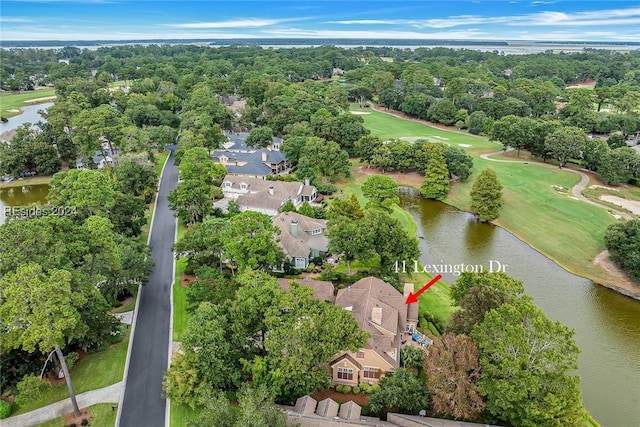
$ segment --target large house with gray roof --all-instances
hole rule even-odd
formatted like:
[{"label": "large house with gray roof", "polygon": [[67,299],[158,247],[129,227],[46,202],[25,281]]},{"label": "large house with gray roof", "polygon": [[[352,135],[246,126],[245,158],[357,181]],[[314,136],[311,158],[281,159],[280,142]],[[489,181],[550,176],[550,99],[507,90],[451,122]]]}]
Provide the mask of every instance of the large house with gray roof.
[{"label": "large house with gray roof", "polygon": [[[400,350],[407,345],[422,347],[428,339],[417,333],[418,311],[418,303],[405,304],[406,298],[413,289],[413,284],[406,284],[402,294],[391,285],[376,277],[366,277],[343,289],[338,290],[334,303],[350,312],[362,330],[369,332],[370,336],[365,346],[354,353],[348,351],[337,354],[329,364],[333,383],[354,386],[360,383],[378,383],[384,373],[400,366]],[[420,338],[421,342],[414,338],[417,334]]]},{"label": "large house with gray roof", "polygon": [[222,183],[222,191],[226,199],[233,199],[237,201],[241,211],[249,210],[259,212],[271,216],[277,215],[282,207],[290,200],[291,200],[295,207],[299,207],[302,203],[307,202],[312,203],[316,200],[317,194],[316,188],[308,183],[296,182],[272,181],[255,177],[243,176],[228,174],[224,179]]},{"label": "large house with gray roof", "polygon": [[233,175],[260,178],[264,178],[269,175],[278,175],[287,173],[291,169],[291,165],[286,158],[286,155],[279,150],[283,140],[274,136],[270,145],[265,148],[257,149],[246,144],[246,140],[249,135],[248,133],[229,133],[227,136],[228,140],[220,150],[213,151],[213,162],[224,165],[228,172]]},{"label": "large house with gray roof", "polygon": [[407,297],[414,289],[414,285],[406,282],[402,293],[381,279],[369,275],[346,288],[335,290],[331,282],[317,281],[309,278],[297,279],[279,279],[279,286],[287,291],[292,281],[312,289],[315,298],[341,307],[350,312],[361,329],[369,333],[370,337],[365,345],[355,352],[344,351],[337,354],[329,361],[332,383],[353,386],[363,383],[377,384],[384,374],[400,366],[400,357],[401,349],[407,346],[419,347],[425,351],[431,340],[417,331],[419,303],[405,304]]}]

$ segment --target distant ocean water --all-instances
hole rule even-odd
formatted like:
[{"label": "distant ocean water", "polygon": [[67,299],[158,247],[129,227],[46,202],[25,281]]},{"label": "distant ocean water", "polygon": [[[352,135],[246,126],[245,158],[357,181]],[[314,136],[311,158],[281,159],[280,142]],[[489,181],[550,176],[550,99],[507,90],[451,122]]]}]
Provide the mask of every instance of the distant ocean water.
[{"label": "distant ocean water", "polygon": [[7,49],[19,47],[24,48],[60,49],[70,45],[81,49],[96,50],[102,47],[113,47],[123,45],[196,45],[216,47],[230,46],[239,44],[260,46],[264,48],[294,48],[317,47],[325,45],[331,45],[343,48],[372,47],[387,47],[401,49],[436,48],[465,49],[506,54],[532,54],[550,51],[555,53],[564,52],[581,52],[585,49],[600,49],[626,52],[640,49],[640,42],[622,42],[618,43],[604,42],[586,42],[512,41],[443,40],[400,40],[378,39],[365,40],[329,39],[218,39],[214,40],[134,40],[112,41],[0,41],[0,48]]}]

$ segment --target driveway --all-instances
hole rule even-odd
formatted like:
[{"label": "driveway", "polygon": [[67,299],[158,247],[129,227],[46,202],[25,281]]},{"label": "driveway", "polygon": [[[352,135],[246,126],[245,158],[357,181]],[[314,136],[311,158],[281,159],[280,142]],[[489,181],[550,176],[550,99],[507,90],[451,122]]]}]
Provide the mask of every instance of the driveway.
[{"label": "driveway", "polygon": [[119,416],[119,427],[161,427],[165,425],[165,413],[166,401],[163,397],[162,382],[168,363],[168,350],[170,342],[170,320],[171,312],[170,301],[173,279],[173,254],[171,248],[174,242],[176,221],[167,201],[167,195],[177,185],[178,173],[174,163],[173,151],[166,163],[161,179],[157,202],[150,234],[150,244],[155,265],[150,274],[148,284],[141,288],[133,341],[130,352],[128,369],[126,373],[124,397]]}]

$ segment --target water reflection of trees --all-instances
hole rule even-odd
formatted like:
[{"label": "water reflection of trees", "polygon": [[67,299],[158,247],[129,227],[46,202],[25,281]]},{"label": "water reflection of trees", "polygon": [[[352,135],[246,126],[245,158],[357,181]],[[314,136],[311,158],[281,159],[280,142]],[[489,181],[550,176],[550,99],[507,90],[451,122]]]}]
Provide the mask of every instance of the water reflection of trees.
[{"label": "water reflection of trees", "polygon": [[49,186],[45,184],[40,185],[33,185],[18,187],[13,187],[4,189],[0,189],[0,205],[13,206],[25,206],[36,203],[46,203],[46,197],[48,193]]},{"label": "water reflection of trees", "polygon": [[492,248],[494,237],[496,230],[496,226],[486,223],[481,223],[471,217],[465,226],[465,244],[468,255],[476,259],[480,259],[484,257],[488,251]]}]

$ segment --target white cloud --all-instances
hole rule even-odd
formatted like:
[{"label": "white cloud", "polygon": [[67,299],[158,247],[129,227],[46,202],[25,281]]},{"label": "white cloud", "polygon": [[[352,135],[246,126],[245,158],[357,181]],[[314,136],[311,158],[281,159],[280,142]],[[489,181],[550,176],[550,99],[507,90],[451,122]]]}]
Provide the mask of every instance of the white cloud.
[{"label": "white cloud", "polygon": [[349,20],[327,21],[327,23],[347,25],[399,25],[412,26],[418,28],[449,28],[468,25],[482,25],[503,24],[513,26],[521,26],[525,25],[536,26],[592,26],[615,25],[631,25],[640,24],[640,8],[630,8],[626,9],[614,9],[584,12],[574,12],[568,13],[547,11],[521,15],[488,17],[476,15],[461,15],[444,18],[419,20],[413,19],[393,19]]},{"label": "white cloud", "polygon": [[12,17],[0,16],[0,23],[27,23],[32,22],[32,20],[24,18],[18,17]]},{"label": "white cloud", "polygon": [[64,28],[60,27],[52,28],[46,28],[30,28],[6,30],[4,28],[0,30],[0,39],[5,40],[23,40],[30,41],[53,40],[69,41],[84,40],[88,41],[101,40],[141,40],[190,39],[218,39],[251,38],[258,37],[254,34],[235,32],[213,32],[209,31],[197,32],[190,31],[169,33],[166,31],[161,32],[126,30],[114,30],[113,28],[95,29],[91,30],[87,29],[79,29],[76,27]]},{"label": "white cloud", "polygon": [[263,37],[272,37],[285,38],[289,37],[312,38],[349,38],[372,39],[477,39],[488,39],[487,33],[473,29],[454,31],[434,32],[430,33],[409,31],[361,30],[316,30],[291,28],[285,29],[268,29],[263,31]]},{"label": "white cloud", "polygon": [[588,26],[619,25],[636,24],[640,23],[640,8],[631,8],[627,9],[615,9],[584,12],[575,12],[571,13],[557,12],[548,12],[548,11],[516,17],[507,25],[521,25],[523,24],[535,26]]},{"label": "white cloud", "polygon": [[201,29],[218,28],[256,28],[276,25],[285,22],[304,19],[305,18],[287,19],[276,19],[254,18],[245,18],[243,19],[238,19],[225,21],[207,22],[180,23],[178,24],[167,24],[167,26],[175,28]]}]

